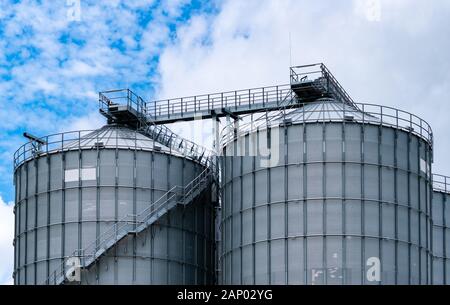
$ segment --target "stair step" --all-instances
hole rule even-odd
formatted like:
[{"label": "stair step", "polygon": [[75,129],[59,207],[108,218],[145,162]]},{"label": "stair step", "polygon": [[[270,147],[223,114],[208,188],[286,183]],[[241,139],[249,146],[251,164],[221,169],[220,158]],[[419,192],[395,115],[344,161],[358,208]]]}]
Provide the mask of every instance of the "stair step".
[{"label": "stair step", "polygon": [[[175,200],[173,196],[169,200],[162,204],[162,208],[157,211],[150,211],[148,217],[145,222],[137,226],[131,226],[128,230],[124,231],[101,242],[103,246],[96,250],[93,255],[88,254],[84,257],[83,268],[87,268],[97,261],[99,257],[100,257],[117,244],[121,240],[130,234],[138,234],[143,231],[154,223],[169,211],[180,204],[184,206],[189,204],[206,189],[211,181],[211,177],[205,177],[191,189],[189,194],[180,199]],[[57,284],[62,284],[65,280],[64,273],[61,277],[57,278]],[[160,198],[170,197],[166,194]],[[200,176],[191,181],[196,181]],[[119,228],[126,228],[126,226],[122,226]],[[167,193],[172,195],[173,193]]]}]

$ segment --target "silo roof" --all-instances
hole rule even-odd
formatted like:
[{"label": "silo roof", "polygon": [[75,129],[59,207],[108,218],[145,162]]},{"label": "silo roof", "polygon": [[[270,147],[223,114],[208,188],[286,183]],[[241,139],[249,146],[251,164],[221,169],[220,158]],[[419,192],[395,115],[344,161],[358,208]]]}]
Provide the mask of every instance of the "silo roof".
[{"label": "silo roof", "polygon": [[93,148],[100,146],[107,148],[131,149],[146,150],[155,150],[156,147],[160,151],[174,154],[173,149],[172,151],[166,146],[140,133],[125,126],[112,124],[113,125],[106,125],[94,131],[84,134],[77,139],[69,142],[63,145],[63,149],[79,148],[86,149]]},{"label": "silo roof", "polygon": [[277,116],[270,119],[271,122],[284,122],[284,120],[291,119],[293,123],[298,123],[314,121],[328,121],[350,119],[351,116],[354,121],[379,121],[379,119],[351,105],[336,100],[334,99],[324,98],[318,100],[315,102],[307,103],[302,107],[287,111],[285,115],[281,113]]},{"label": "silo roof", "polygon": [[149,151],[155,151],[163,153],[167,153],[179,157],[183,157],[183,155],[152,139],[143,134],[122,125],[110,124],[93,131],[89,130],[65,132],[50,135],[40,138],[45,144],[36,146],[36,144],[30,141],[21,146],[14,154],[14,168],[17,169],[20,165],[29,160],[47,154],[56,153],[62,151],[84,149],[97,149],[97,148],[142,150]]},{"label": "silo roof", "polygon": [[276,126],[286,124],[300,124],[305,122],[310,123],[317,122],[349,120],[359,122],[366,122],[379,123],[380,119],[379,118],[361,110],[354,106],[329,98],[323,98],[313,102],[307,103],[301,106],[303,107],[281,109],[278,111],[262,115],[254,120],[240,125],[239,130],[241,132],[249,132],[254,131],[257,129],[261,130],[267,127]]}]

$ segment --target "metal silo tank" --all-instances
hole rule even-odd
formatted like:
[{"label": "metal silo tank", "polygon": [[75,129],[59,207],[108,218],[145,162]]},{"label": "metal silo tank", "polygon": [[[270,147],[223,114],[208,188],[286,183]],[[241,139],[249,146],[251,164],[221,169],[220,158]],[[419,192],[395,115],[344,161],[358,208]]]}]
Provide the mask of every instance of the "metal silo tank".
[{"label": "metal silo tank", "polygon": [[[129,214],[136,215],[155,202],[174,186],[184,186],[204,170],[203,166],[172,151],[141,134],[119,125],[109,125],[93,132],[76,132],[53,135],[45,138],[47,143],[37,151],[29,143],[19,149],[15,156],[16,212],[15,263],[14,279],[16,284],[27,284],[58,283],[53,274],[58,274],[64,261],[77,249],[84,249],[94,243],[105,232]],[[213,282],[214,270],[213,254],[214,238],[213,209],[208,192],[204,192],[188,205],[174,207],[155,221],[152,225],[138,234],[126,236],[81,272],[81,284],[207,284]]]},{"label": "metal silo tank", "polygon": [[433,177],[433,188],[434,186],[432,204],[432,220],[433,224],[432,229],[432,250],[433,254],[432,283],[438,285],[449,284],[450,270],[450,207],[450,178],[440,175],[435,174]]},{"label": "metal silo tank", "polygon": [[[222,179],[223,195],[222,226],[221,279],[223,284],[424,284],[430,282],[429,266],[430,262],[430,226],[432,134],[428,124],[408,113],[382,106],[358,104],[358,108],[330,99],[323,99],[293,110],[287,110],[285,115],[268,113],[228,134],[231,139],[225,140]],[[272,152],[276,151],[279,157],[266,167],[260,165],[266,153],[254,148],[266,140]],[[378,259],[380,263],[380,280],[374,277],[369,268],[377,264]],[[256,156],[250,154],[257,150]]]}]

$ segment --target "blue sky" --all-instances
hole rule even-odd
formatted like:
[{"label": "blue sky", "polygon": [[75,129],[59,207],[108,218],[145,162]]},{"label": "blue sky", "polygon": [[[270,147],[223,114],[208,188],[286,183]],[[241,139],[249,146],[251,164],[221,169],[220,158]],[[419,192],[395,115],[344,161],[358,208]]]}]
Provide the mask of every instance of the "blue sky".
[{"label": "blue sky", "polygon": [[24,143],[23,132],[27,131],[40,136],[64,131],[96,128],[105,123],[98,113],[98,91],[116,88],[132,88],[148,99],[158,92],[159,82],[158,62],[163,49],[177,40],[177,30],[195,15],[212,16],[218,12],[219,4],[214,1],[183,0],[95,1],[82,0],[36,1],[15,1],[1,0],[0,5],[0,199],[1,226],[6,230],[1,234],[0,249],[8,258],[0,263],[0,284],[10,280],[12,259],[12,203],[15,199],[12,181],[13,168],[12,157],[15,150]]},{"label": "blue sky", "polygon": [[4,108],[0,112],[0,132],[4,135],[0,140],[0,195],[7,202],[12,201],[14,196],[11,181],[11,153],[23,140],[21,134],[26,130],[38,135],[43,135],[65,130],[84,116],[93,116],[97,114],[96,96],[98,91],[114,88],[129,87],[139,92],[146,97],[151,97],[156,89],[157,83],[157,68],[160,50],[175,39],[178,26],[186,22],[193,14],[213,14],[216,9],[214,2],[203,4],[198,1],[132,1],[132,5],[119,1],[105,1],[103,5],[95,1],[82,1],[79,7],[81,11],[69,19],[67,15],[78,8],[75,1],[2,1],[0,8],[0,78],[0,97]]},{"label": "blue sky", "polygon": [[62,131],[97,128],[105,122],[97,110],[97,91],[128,86],[147,99],[172,97],[278,84],[288,82],[290,64],[325,62],[356,101],[392,106],[415,113],[431,124],[435,135],[434,172],[450,175],[449,101],[450,81],[450,2],[446,0],[423,1],[419,0],[245,0],[202,1],[176,0],[96,1],[80,0],[80,14],[71,14],[77,5],[75,0],[21,1],[0,0],[0,255],[6,258],[0,262],[0,283],[10,282],[12,267],[12,202],[14,197],[12,182],[12,155],[24,141],[22,134],[25,130],[40,136]]}]

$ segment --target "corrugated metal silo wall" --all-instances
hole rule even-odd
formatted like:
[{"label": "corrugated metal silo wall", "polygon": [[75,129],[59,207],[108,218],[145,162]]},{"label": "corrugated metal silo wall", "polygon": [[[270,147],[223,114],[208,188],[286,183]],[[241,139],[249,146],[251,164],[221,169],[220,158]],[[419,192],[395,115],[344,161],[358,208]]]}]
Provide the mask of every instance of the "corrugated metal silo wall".
[{"label": "corrugated metal silo wall", "polygon": [[[272,155],[278,152],[279,160],[267,168],[261,165],[262,155],[259,151],[256,157],[249,157],[254,142],[258,146],[268,136],[265,131],[258,131],[255,138],[249,134],[228,145],[223,158],[223,192],[221,264],[221,283],[227,284],[430,284],[430,218],[431,190],[430,173],[432,152],[429,144],[413,134],[383,126],[343,122],[339,123],[316,123],[285,126],[278,129],[273,128],[269,140]],[[381,276],[378,282],[371,267],[376,267],[376,258],[381,262]]]},{"label": "corrugated metal silo wall", "polygon": [[[202,171],[202,167],[191,161],[164,153],[126,149],[87,149],[44,155],[20,166],[15,173],[16,197],[15,272],[15,284],[41,284],[62,262],[63,257],[70,256],[74,250],[84,248],[118,220],[128,214],[135,214],[147,207],[173,186],[186,184]],[[203,199],[194,205],[172,211],[136,239],[127,238],[92,270],[82,281],[92,283],[124,284],[141,283],[200,284],[213,282],[214,266],[212,259],[214,251],[214,226],[211,220],[213,214],[210,200]],[[67,170],[74,170],[80,176],[70,181],[66,180]],[[78,169],[94,168],[86,175]]]},{"label": "corrugated metal silo wall", "polygon": [[433,284],[450,284],[450,210],[449,206],[450,202],[450,194],[448,193],[438,191],[434,191],[433,194],[432,217],[433,221],[432,239],[433,247]]},{"label": "corrugated metal silo wall", "polygon": [[194,284],[212,284],[214,280],[214,269],[213,258],[214,252],[212,236],[212,214],[210,194],[205,193],[203,197],[185,208],[179,206],[164,216],[155,224],[136,236],[131,236],[121,241],[105,255],[101,257],[97,264],[82,274],[82,284],[168,284],[173,285]]}]

